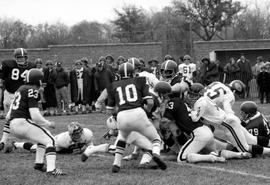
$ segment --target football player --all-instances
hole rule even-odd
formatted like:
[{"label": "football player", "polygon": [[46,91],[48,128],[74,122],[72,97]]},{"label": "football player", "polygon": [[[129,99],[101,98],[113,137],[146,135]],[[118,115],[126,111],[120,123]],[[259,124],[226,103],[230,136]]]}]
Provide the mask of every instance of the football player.
[{"label": "football player", "polygon": [[160,81],[164,81],[168,82],[171,86],[172,88],[172,92],[175,97],[179,97],[182,93],[182,99],[184,95],[184,94],[188,89],[191,84],[191,83],[181,76],[177,74],[177,64],[175,61],[171,60],[165,60],[161,65],[160,69],[161,77]]},{"label": "football player", "polygon": [[[0,86],[5,88],[3,89],[5,89],[3,93],[4,94],[4,98],[3,102],[5,114],[9,109],[10,105],[15,96],[15,92],[20,86],[24,84],[28,70],[35,67],[35,64],[33,63],[28,62],[28,57],[27,50],[23,48],[18,48],[14,50],[14,59],[2,61],[1,69],[1,83],[3,83],[3,85],[1,84]],[[2,150],[3,149],[8,137],[10,128],[9,121],[7,121],[4,126],[2,138],[0,142],[0,150]],[[3,88],[0,88],[1,92]],[[2,101],[1,98],[0,101]]]},{"label": "football player", "polygon": [[239,118],[233,114],[228,114],[223,110],[216,105],[208,96],[203,96],[203,92],[204,86],[198,83],[194,83],[191,87],[188,93],[188,99],[192,108],[193,106],[191,113],[191,117],[194,122],[201,120],[205,123],[221,129],[228,140],[230,142],[241,152],[249,152],[255,155],[258,154],[269,154],[270,148],[266,148],[262,146],[270,147],[269,139],[261,136],[256,137],[250,134],[245,128],[241,126],[241,122]]},{"label": "football player", "polygon": [[179,74],[185,78],[187,80],[191,82],[193,82],[193,79],[196,75],[196,64],[192,63],[191,62],[191,57],[189,55],[185,55],[183,59],[185,63],[179,64],[178,69]]},{"label": "football player", "polygon": [[[86,128],[82,128],[82,126],[77,122],[71,122],[67,127],[68,131],[60,133],[55,136],[54,135],[56,152],[59,153],[64,154],[62,153],[68,154],[72,153],[75,154],[79,154],[83,152],[87,146],[92,145],[93,145],[92,141],[93,135],[92,131],[90,129]],[[34,144],[29,142],[15,142],[14,144],[15,148],[22,148],[31,152],[35,152],[38,144]]]},{"label": "football player", "polygon": [[148,113],[152,109],[153,103],[152,97],[149,92],[148,86],[144,77],[134,77],[134,69],[131,63],[125,63],[119,66],[119,72],[121,77],[120,81],[113,82],[110,87],[107,88],[108,94],[108,103],[107,110],[112,113],[114,111],[114,107],[117,106],[118,110],[117,119],[119,130],[118,143],[117,141],[116,148],[115,159],[113,165],[112,172],[115,173],[119,172],[123,155],[126,145],[126,140],[128,136],[132,131],[136,131],[143,135],[147,138],[152,142],[152,149],[153,159],[162,170],[166,170],[167,166],[160,158],[160,147],[161,141],[160,137],[152,123],[148,119],[146,114],[142,107],[143,100],[147,100],[147,105],[146,110]]},{"label": "football player", "polygon": [[270,138],[270,132],[269,123],[268,121],[262,113],[258,111],[258,108],[256,103],[252,101],[244,101],[240,106],[240,111],[241,109],[240,115],[241,123],[252,135],[257,136],[263,136],[269,138]]},{"label": "football player", "polygon": [[[118,141],[118,124],[115,116],[112,116],[107,119],[106,123],[109,130],[103,137],[106,139],[110,139],[112,136],[116,136],[117,138],[114,144],[107,143],[98,145],[91,145],[86,148],[81,157],[81,161],[84,162],[92,155],[98,152],[106,153],[115,154],[116,149],[116,145]],[[152,159],[152,153],[150,152],[152,148],[152,144],[151,141],[146,138],[146,137],[135,131],[131,132],[126,141],[127,145],[131,145],[131,144],[140,148],[144,153],[142,156],[142,158],[138,167],[140,169],[147,168],[151,168],[154,167],[149,165],[149,164]]]},{"label": "football player", "polygon": [[198,153],[204,148],[208,148],[211,151],[215,151],[215,146],[213,133],[209,127],[204,125],[201,121],[193,122],[190,116],[190,109],[186,103],[181,99],[177,97],[170,98],[168,94],[171,93],[171,88],[169,84],[165,82],[160,82],[155,86],[155,90],[159,93],[163,100],[166,106],[162,114],[161,124],[175,124],[182,131],[191,136],[185,144],[181,148],[178,154],[177,159],[178,163],[186,161],[191,163],[204,162],[224,162],[227,160],[220,156],[211,154],[207,154],[203,155]]},{"label": "football player", "polygon": [[235,102],[235,97],[234,93],[238,93],[239,94],[244,92],[245,86],[240,80],[235,80],[230,83],[231,84],[226,85],[220,82],[214,82],[205,87],[204,94],[204,96],[206,96],[210,98],[217,106],[225,111],[225,113],[230,114],[228,113],[234,114],[234,112],[232,109],[232,107]]},{"label": "football player", "polygon": [[[22,85],[15,93],[15,97],[11,105],[8,113],[6,117],[7,120],[10,120],[10,132],[16,137],[22,139],[28,139],[33,141],[37,144],[35,164],[34,169],[44,172],[47,172],[48,175],[58,176],[59,175],[64,175],[65,173],[55,167],[56,156],[55,139],[47,128],[54,128],[55,123],[51,122],[47,120],[42,116],[38,107],[38,91],[42,83],[43,73],[39,70],[34,68],[29,70],[26,74],[25,78],[26,80],[26,85]],[[44,161],[44,156],[46,156],[47,166],[45,166]]]}]

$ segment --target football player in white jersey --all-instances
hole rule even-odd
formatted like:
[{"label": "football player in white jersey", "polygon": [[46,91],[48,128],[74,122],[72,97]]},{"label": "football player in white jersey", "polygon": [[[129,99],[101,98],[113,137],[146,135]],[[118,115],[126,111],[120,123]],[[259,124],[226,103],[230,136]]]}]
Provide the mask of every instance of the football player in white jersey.
[{"label": "football player in white jersey", "polygon": [[196,76],[196,64],[192,63],[191,62],[191,57],[189,55],[185,55],[183,59],[185,63],[179,64],[178,69],[179,74],[184,77],[187,78],[185,79],[192,82],[194,77]]},{"label": "football player in white jersey", "polygon": [[235,80],[230,83],[231,84],[226,85],[220,82],[214,82],[205,87],[204,94],[202,95],[209,97],[217,106],[225,111],[225,113],[229,114],[230,113],[234,114],[234,112],[232,109],[232,107],[235,102],[235,97],[234,93],[241,93],[244,91],[245,85],[239,80]]},{"label": "football player in white jersey", "polygon": [[193,121],[195,122],[201,119],[205,124],[209,124],[213,126],[222,130],[227,138],[233,145],[235,147],[241,152],[249,152],[253,154],[270,154],[270,148],[265,148],[270,146],[268,138],[263,137],[259,136],[257,137],[252,135],[242,126],[240,122],[241,122],[239,118],[233,114],[228,114],[220,108],[207,96],[202,96],[203,85],[198,83],[194,83],[191,87],[188,95],[188,99],[190,104],[193,108],[191,112],[191,116]]},{"label": "football player in white jersey", "polygon": [[[68,130],[68,131],[63,132],[54,136],[55,142],[56,152],[59,153],[71,153],[75,154],[82,153],[87,146],[92,145],[93,145],[92,138],[93,138],[93,134],[91,130],[87,128],[82,128],[82,126],[77,122],[72,122],[67,126]],[[13,145],[17,148],[22,148],[28,150],[32,152],[35,152],[37,145],[29,142],[15,142]]]}]

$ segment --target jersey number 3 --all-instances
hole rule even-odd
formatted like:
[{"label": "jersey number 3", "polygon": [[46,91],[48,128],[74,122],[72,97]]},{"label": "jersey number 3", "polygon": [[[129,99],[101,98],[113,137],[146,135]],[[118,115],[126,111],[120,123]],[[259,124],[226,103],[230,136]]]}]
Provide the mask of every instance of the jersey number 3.
[{"label": "jersey number 3", "polygon": [[122,105],[126,103],[126,101],[129,102],[133,102],[137,101],[138,98],[136,88],[134,84],[131,84],[127,85],[123,90],[122,87],[117,87],[116,90],[118,92],[119,98],[119,105]]}]

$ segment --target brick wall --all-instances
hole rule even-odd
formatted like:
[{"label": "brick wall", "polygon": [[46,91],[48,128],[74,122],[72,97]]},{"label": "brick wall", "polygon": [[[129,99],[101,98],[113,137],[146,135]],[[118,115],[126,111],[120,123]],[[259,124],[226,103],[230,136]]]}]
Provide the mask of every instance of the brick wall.
[{"label": "brick wall", "polygon": [[200,41],[194,42],[194,54],[195,60],[199,60],[203,58],[204,57],[209,57],[209,52],[216,51],[217,55],[217,59],[221,61],[223,63],[229,60],[228,59],[228,58],[233,57],[240,57],[241,52],[242,53],[254,64],[257,56],[262,56],[266,59],[270,59],[270,42],[269,38],[264,40],[238,40],[216,41]]},{"label": "brick wall", "polygon": [[[27,49],[29,56],[29,60],[33,62],[35,58],[41,58],[45,61],[49,59],[55,60],[57,59],[63,62],[64,67],[69,67],[73,64],[74,60],[79,59],[83,57],[87,57],[91,61],[94,63],[97,61],[100,56],[105,56],[110,53],[115,59],[121,55],[125,57],[141,57],[148,61],[155,57],[162,61],[162,43],[158,42],[153,43],[131,43],[109,44],[73,45],[51,45],[47,48],[43,48]],[[0,60],[9,59],[13,56],[13,49],[0,49]]]}]

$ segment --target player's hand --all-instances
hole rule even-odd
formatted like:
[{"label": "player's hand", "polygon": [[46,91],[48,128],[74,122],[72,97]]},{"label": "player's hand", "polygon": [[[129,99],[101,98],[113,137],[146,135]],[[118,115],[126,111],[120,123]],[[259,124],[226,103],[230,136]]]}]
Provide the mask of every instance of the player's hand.
[{"label": "player's hand", "polygon": [[83,151],[79,148],[75,148],[77,149],[73,149],[73,154],[81,154],[82,152]]},{"label": "player's hand", "polygon": [[53,122],[49,121],[48,127],[52,129],[55,129],[55,122]]}]

